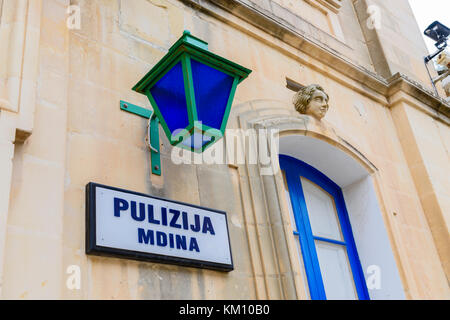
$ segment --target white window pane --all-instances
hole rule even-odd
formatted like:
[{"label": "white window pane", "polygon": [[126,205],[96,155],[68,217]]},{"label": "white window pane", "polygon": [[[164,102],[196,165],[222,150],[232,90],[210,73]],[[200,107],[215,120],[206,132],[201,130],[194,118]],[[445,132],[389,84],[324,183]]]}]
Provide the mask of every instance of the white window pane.
[{"label": "white window pane", "polygon": [[294,235],[295,239],[297,248],[298,254],[300,261],[301,274],[303,281],[304,285],[304,289],[308,298],[309,299],[310,299],[310,295],[308,283],[306,275],[303,258],[301,251],[301,246],[299,241],[299,237],[298,235]]},{"label": "white window pane", "polygon": [[287,199],[289,210],[291,225],[293,230],[296,231],[298,230],[296,224],[294,217],[294,215],[291,200],[287,183],[286,175],[284,170],[282,171],[283,175],[284,185],[286,199]]},{"label": "white window pane", "polygon": [[313,235],[325,238],[343,241],[336,210],[334,200],[331,195],[321,188],[307,179],[301,177],[301,182],[308,212]]},{"label": "white window pane", "polygon": [[332,300],[353,300],[357,299],[357,295],[353,279],[351,268],[349,264],[348,258],[345,246],[319,241],[315,241],[318,258],[327,299]]}]

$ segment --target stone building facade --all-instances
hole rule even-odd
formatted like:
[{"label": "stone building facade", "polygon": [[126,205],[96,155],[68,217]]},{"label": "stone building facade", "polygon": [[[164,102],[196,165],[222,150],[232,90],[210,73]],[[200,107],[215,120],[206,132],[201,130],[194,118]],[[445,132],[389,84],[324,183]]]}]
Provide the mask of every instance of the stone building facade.
[{"label": "stone building facade", "polygon": [[[149,151],[144,141],[147,121],[119,109],[120,99],[151,109],[148,98],[130,90],[164,55],[185,30],[209,43],[209,50],[252,70],[251,75],[238,86],[228,125],[229,129],[269,128],[279,131],[279,153],[306,162],[341,187],[366,283],[372,275],[373,266],[378,267],[379,286],[368,286],[370,299],[449,299],[450,253],[450,105],[433,93],[422,58],[428,54],[408,1],[356,0],[0,0],[0,298],[7,299],[307,299],[312,298],[290,212],[291,200],[281,171],[262,176],[260,164],[175,164],[171,157],[173,150],[161,129],[162,177],[151,174]],[[123,259],[85,255],[85,187],[90,181],[169,199],[226,211],[235,270],[226,272]],[[292,100],[295,90],[314,83],[321,85],[329,96],[329,111],[321,121],[296,112]],[[80,288],[69,288],[70,266],[79,266]]]}]

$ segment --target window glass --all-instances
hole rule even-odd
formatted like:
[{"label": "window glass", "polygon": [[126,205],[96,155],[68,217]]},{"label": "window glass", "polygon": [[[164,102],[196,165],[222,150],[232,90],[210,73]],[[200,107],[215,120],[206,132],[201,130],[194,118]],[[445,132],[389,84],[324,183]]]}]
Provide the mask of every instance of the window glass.
[{"label": "window glass", "polygon": [[306,203],[313,235],[334,240],[343,241],[342,233],[340,229],[339,222],[335,205],[334,200],[327,192],[309,180],[301,177],[301,182]]},{"label": "window glass", "polygon": [[315,244],[319,261],[320,268],[327,299],[334,300],[352,300],[357,299],[357,295],[353,279],[351,268],[349,264],[345,246],[316,240]]}]

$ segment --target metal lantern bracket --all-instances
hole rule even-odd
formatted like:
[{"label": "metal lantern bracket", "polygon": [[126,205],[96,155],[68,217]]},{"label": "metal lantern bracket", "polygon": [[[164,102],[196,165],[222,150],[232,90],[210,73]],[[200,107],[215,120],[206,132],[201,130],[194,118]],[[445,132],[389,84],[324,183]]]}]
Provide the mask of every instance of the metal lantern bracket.
[{"label": "metal lantern bracket", "polygon": [[161,166],[159,144],[159,123],[166,135],[170,144],[200,154],[224,136],[237,85],[250,75],[251,70],[208,51],[208,43],[192,35],[186,30],[161,60],[131,89],[148,97],[153,110],[149,110],[124,101],[120,103],[122,110],[141,116],[149,120],[147,144],[151,150],[152,174],[161,175]]},{"label": "metal lantern bracket", "polygon": [[158,118],[155,113],[151,110],[144,108],[138,106],[121,100],[120,103],[120,109],[137,115],[144,118],[148,119],[147,134],[146,139],[146,143],[149,148],[151,152],[151,164],[152,174],[156,175],[161,176],[161,165],[160,152],[159,129],[159,122]]}]

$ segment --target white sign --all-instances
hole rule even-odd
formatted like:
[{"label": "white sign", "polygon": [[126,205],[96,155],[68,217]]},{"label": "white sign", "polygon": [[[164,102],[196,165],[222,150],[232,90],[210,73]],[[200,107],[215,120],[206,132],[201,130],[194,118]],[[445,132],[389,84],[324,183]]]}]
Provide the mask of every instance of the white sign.
[{"label": "white sign", "polygon": [[107,255],[191,266],[230,271],[233,267],[226,215],[224,211],[219,211],[153,197],[142,194],[91,183],[87,185],[87,201],[86,205],[87,215],[87,246],[86,250],[88,254]]}]

